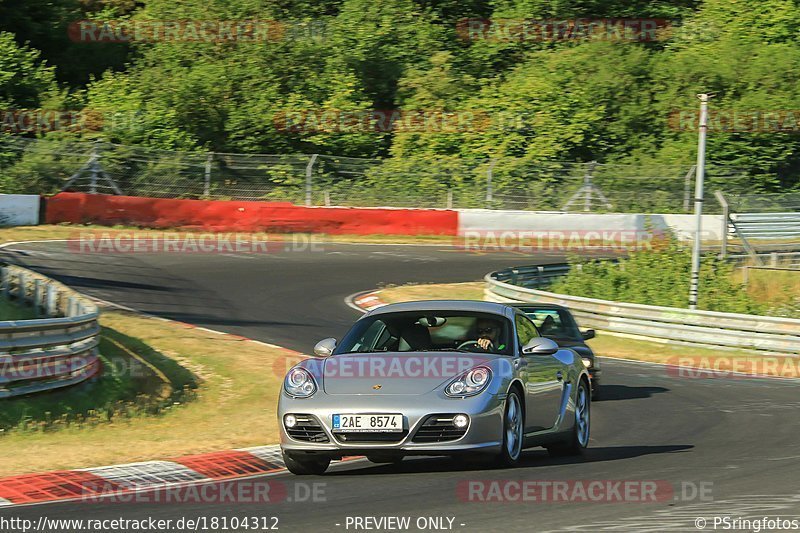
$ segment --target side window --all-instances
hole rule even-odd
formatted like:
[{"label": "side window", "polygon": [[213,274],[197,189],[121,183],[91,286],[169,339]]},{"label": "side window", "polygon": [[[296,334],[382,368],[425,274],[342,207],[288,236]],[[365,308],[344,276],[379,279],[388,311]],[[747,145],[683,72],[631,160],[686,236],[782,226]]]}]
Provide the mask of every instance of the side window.
[{"label": "side window", "polygon": [[524,314],[520,313],[516,315],[515,320],[518,338],[520,347],[525,346],[530,340],[539,336],[535,326]]},{"label": "side window", "polygon": [[381,340],[386,341],[383,334],[387,331],[386,325],[381,320],[375,320],[367,329],[359,340],[355,344],[352,349],[353,352],[366,352],[375,350],[379,346]]}]

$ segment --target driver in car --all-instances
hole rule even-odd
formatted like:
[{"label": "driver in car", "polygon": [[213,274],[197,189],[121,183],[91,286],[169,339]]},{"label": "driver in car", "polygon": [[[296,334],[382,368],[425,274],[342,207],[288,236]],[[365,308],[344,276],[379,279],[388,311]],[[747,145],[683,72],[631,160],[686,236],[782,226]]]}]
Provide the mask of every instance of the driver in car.
[{"label": "driver in car", "polygon": [[496,344],[499,340],[501,329],[501,325],[496,321],[484,319],[479,319],[477,323],[478,336],[477,343],[483,350],[503,350],[505,346]]}]

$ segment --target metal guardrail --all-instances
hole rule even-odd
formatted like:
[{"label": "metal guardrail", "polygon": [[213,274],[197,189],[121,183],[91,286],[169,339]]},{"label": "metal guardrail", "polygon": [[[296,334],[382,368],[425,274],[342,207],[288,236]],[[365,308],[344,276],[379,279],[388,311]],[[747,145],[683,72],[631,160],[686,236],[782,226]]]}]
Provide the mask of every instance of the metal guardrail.
[{"label": "metal guardrail", "polygon": [[737,232],[745,234],[749,240],[761,239],[768,239],[772,240],[792,238],[800,238],[800,212],[780,212],[776,213],[737,213],[731,216]]},{"label": "metal guardrail", "polygon": [[5,297],[30,305],[41,318],[26,320],[0,321],[0,399],[49,390],[79,383],[95,375],[100,367],[98,348],[100,329],[98,321],[99,311],[94,303],[75,291],[38,273],[13,265],[3,265],[0,269],[0,287]]},{"label": "metal guardrail", "polygon": [[787,206],[779,211],[766,210],[762,212],[749,211],[733,213],[729,201],[721,191],[715,191],[715,196],[723,210],[723,218],[721,232],[723,236],[720,256],[724,258],[728,256],[729,238],[738,239],[746,255],[736,254],[729,256],[736,260],[746,259],[756,265],[763,265],[768,258],[773,266],[777,266],[778,255],[784,263],[788,260],[789,266],[800,267],[800,211],[788,211],[796,206]]},{"label": "metal guardrail", "polygon": [[504,282],[525,287],[543,287],[549,285],[552,281],[569,272],[570,266],[566,264],[554,264],[556,265],[528,266],[515,267],[493,273],[498,281]]},{"label": "metal guardrail", "polygon": [[800,252],[768,252],[770,253],[759,254],[760,262],[755,266],[751,266],[746,263],[753,263],[751,256],[746,254],[731,254],[726,257],[735,262],[737,268],[754,268],[758,267],[771,268],[784,267],[793,270],[800,270]]},{"label": "metal guardrail", "polygon": [[706,311],[692,311],[685,309],[626,303],[572,296],[543,291],[541,279],[552,280],[568,271],[569,265],[529,266],[489,273],[485,278],[487,285],[485,292],[486,298],[493,301],[554,303],[569,307],[581,326],[677,343],[714,347],[722,347],[800,355],[800,320],[774,317]]}]

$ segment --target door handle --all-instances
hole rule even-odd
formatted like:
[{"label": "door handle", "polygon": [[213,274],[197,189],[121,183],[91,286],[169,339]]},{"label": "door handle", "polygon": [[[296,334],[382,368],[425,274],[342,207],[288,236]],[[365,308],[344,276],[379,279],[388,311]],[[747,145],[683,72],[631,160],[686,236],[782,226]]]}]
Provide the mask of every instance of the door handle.
[{"label": "door handle", "polygon": [[519,358],[521,359],[516,359],[514,362],[516,368],[519,368],[527,366],[528,364],[527,360],[523,359]]},{"label": "door handle", "polygon": [[563,373],[560,371],[559,370],[556,374],[556,378],[558,381],[562,381],[563,379]]}]

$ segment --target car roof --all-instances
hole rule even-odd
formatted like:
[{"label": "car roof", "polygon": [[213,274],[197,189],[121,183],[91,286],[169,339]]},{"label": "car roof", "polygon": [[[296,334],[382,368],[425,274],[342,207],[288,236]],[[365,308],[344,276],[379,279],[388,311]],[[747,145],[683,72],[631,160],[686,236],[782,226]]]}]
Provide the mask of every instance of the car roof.
[{"label": "car roof", "polygon": [[558,304],[546,303],[530,302],[525,303],[512,303],[506,304],[512,307],[519,308],[530,307],[534,307],[538,309],[548,309],[569,311],[566,307]]},{"label": "car roof", "polygon": [[367,315],[371,316],[389,313],[400,312],[435,311],[455,311],[476,312],[494,314],[508,316],[511,310],[507,304],[472,300],[424,300],[420,301],[415,301],[387,304],[370,311]]}]

